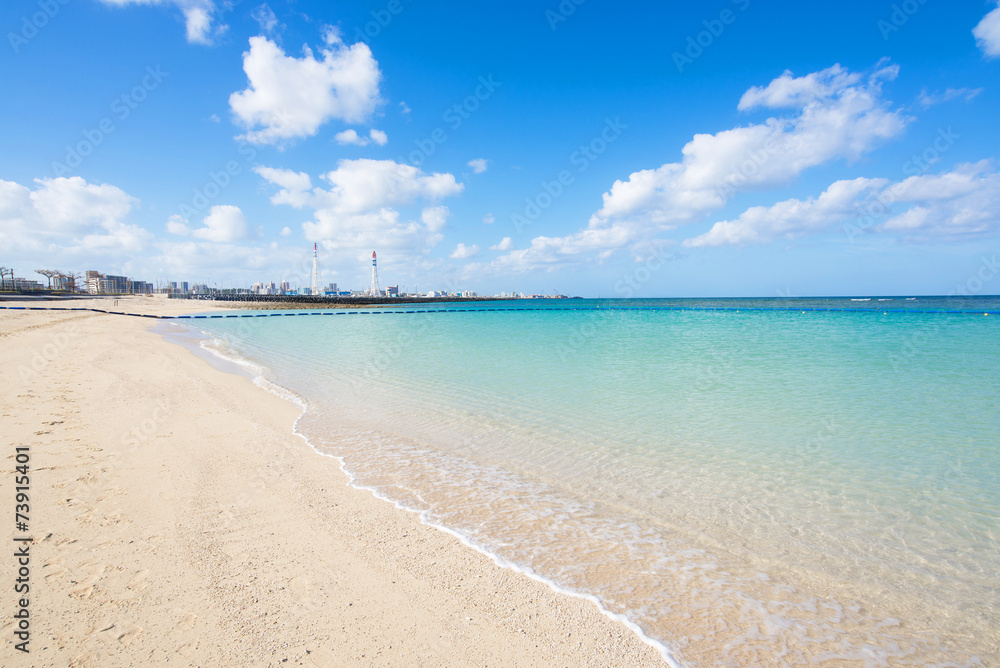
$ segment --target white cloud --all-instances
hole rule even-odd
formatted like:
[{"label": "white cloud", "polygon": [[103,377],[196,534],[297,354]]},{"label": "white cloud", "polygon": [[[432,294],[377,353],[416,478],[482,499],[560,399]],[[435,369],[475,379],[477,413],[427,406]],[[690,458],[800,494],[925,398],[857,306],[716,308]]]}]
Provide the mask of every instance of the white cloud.
[{"label": "white cloud", "polygon": [[336,142],[342,145],[347,145],[351,144],[355,145],[364,146],[368,144],[368,140],[359,136],[355,129],[349,129],[344,131],[337,133],[334,138]]},{"label": "white cloud", "polygon": [[217,243],[231,243],[247,239],[249,235],[249,227],[245,216],[239,207],[231,205],[218,205],[212,207],[202,222],[202,227],[191,232],[194,237]]},{"label": "white cloud", "polygon": [[[442,241],[441,231],[449,214],[447,207],[433,204],[442,199],[460,193],[463,188],[450,173],[426,174],[415,167],[386,160],[340,160],[336,169],[320,176],[330,188],[311,188],[308,175],[287,170],[259,167],[254,171],[281,189],[270,200],[276,204],[282,203],[314,210],[314,220],[302,224],[307,240],[323,242],[327,248],[357,248],[388,247],[424,250]],[[396,208],[419,200],[433,203],[422,210],[420,222],[402,219]]]},{"label": "white cloud", "polygon": [[827,69],[796,78],[789,69],[765,87],[752,87],[744,93],[738,105],[738,110],[745,111],[758,107],[773,108],[802,108],[813,102],[828,99],[843,90],[856,85],[861,79],[861,74],[849,72],[838,64]]},{"label": "white cloud", "polygon": [[472,169],[474,174],[480,174],[485,172],[488,168],[488,160],[486,159],[480,158],[471,160],[466,164]]},{"label": "white cloud", "polygon": [[[556,266],[578,258],[604,259],[617,250],[647,242],[659,232],[702,220],[712,211],[723,207],[733,194],[787,185],[809,168],[837,159],[855,160],[901,133],[910,120],[882,99],[882,82],[896,78],[899,68],[882,60],[867,73],[853,73],[838,65],[800,77],[786,72],[765,86],[749,88],[738,103],[739,110],[770,109],[792,109],[791,113],[712,134],[697,134],[682,149],[682,161],[634,172],[625,180],[616,181],[603,196],[603,206],[591,216],[587,228],[563,237],[537,237],[527,249],[513,251],[493,263],[519,270]],[[821,205],[826,205],[838,190],[834,188]]]},{"label": "white cloud", "polygon": [[269,200],[274,204],[287,204],[297,208],[303,207],[310,201],[312,185],[309,175],[303,172],[294,172],[290,170],[280,169],[261,166],[257,166],[252,169],[266,180],[278,186],[280,190]]},{"label": "white cloud", "polygon": [[957,98],[963,98],[967,103],[980,94],[985,89],[981,88],[972,89],[966,88],[948,88],[942,93],[928,93],[926,89],[921,91],[918,100],[922,107],[925,108]]},{"label": "white cloud", "polygon": [[369,133],[369,137],[362,137],[353,129],[349,129],[336,134],[334,138],[340,145],[351,145],[366,146],[372,142],[380,146],[384,146],[388,141],[387,134],[383,131],[375,129],[371,129]]},{"label": "white cloud", "polygon": [[936,175],[913,176],[886,189],[882,199],[892,202],[894,211],[908,205],[910,208],[898,213],[884,222],[878,230],[885,232],[903,234],[907,239],[919,241],[948,237],[966,237],[1000,233],[1000,172],[992,171],[988,161],[960,165],[951,171]]},{"label": "white cloud", "polygon": [[279,22],[273,10],[265,3],[251,10],[251,16],[259,25],[261,32],[269,34],[273,34],[279,26]]},{"label": "white cloud", "polygon": [[423,209],[421,216],[422,222],[433,232],[438,232],[443,229],[450,215],[450,210],[445,206],[435,206]]},{"label": "white cloud", "polygon": [[634,230],[624,225],[615,224],[609,227],[598,229],[586,229],[564,237],[535,237],[527,249],[514,250],[496,259],[490,266],[494,269],[503,272],[512,272],[521,273],[541,268],[553,269],[596,253],[598,260],[604,260],[617,250],[629,245],[635,238]]},{"label": "white cloud", "polygon": [[987,14],[973,30],[973,34],[976,38],[977,44],[986,56],[991,57],[996,57],[1000,56],[1000,3],[998,3],[998,7]]},{"label": "white cloud", "polygon": [[243,53],[243,66],[249,81],[249,88],[232,94],[229,99],[231,110],[249,131],[240,137],[257,144],[272,144],[295,138],[315,135],[322,124],[335,119],[350,123],[363,122],[373,113],[380,100],[379,87],[381,72],[367,45],[360,42],[347,47],[332,30],[325,35],[329,48],[321,49],[322,59],[315,58],[311,49],[304,45],[302,58],[288,57],[277,44],[262,36],[250,37],[250,50]]},{"label": "white cloud", "polygon": [[166,228],[169,233],[180,236],[186,236],[190,235],[191,231],[187,224],[187,221],[180,214],[175,214],[169,218],[166,224]]},{"label": "white cloud", "polygon": [[499,243],[495,245],[490,247],[490,250],[503,251],[507,251],[513,249],[514,245],[511,237],[504,237]]},{"label": "white cloud", "polygon": [[1000,233],[1000,172],[991,171],[989,162],[961,165],[951,171],[940,174],[914,176],[893,184],[886,179],[858,179],[836,182],[817,198],[786,200],[767,207],[760,206],[747,209],[736,220],[716,222],[707,233],[683,241],[684,247],[699,247],[764,243],[783,238],[788,239],[820,232],[842,223],[849,235],[867,229],[900,236],[909,241],[926,241],[935,239],[979,236]]},{"label": "white cloud", "polygon": [[481,248],[477,245],[467,246],[463,243],[458,243],[454,251],[448,256],[452,259],[467,259],[476,256],[479,252]]},{"label": "white cloud", "polygon": [[411,108],[407,105],[405,101],[401,101],[399,104],[400,109],[402,114],[406,115],[411,113]]},{"label": "white cloud", "polygon": [[282,236],[286,237],[291,235],[292,231],[290,227],[286,226],[281,229],[280,234]]},{"label": "white cloud", "polygon": [[173,234],[181,236],[191,236],[215,243],[231,243],[247,239],[249,235],[249,226],[245,216],[239,207],[231,205],[218,205],[210,208],[208,214],[203,218],[201,227],[193,230],[189,226],[188,221],[179,215],[171,216],[166,225],[167,231]]},{"label": "white cloud", "polygon": [[146,229],[126,222],[138,201],[117,187],[107,184],[90,184],[80,177],[61,178],[34,180],[37,187],[33,190],[14,182],[0,180],[0,246],[10,253],[32,252],[75,253],[82,251],[105,253],[135,252],[143,250],[153,237]]},{"label": "white cloud", "polygon": [[748,209],[735,220],[716,222],[707,233],[682,242],[684,247],[695,247],[733,245],[749,243],[765,243],[778,238],[792,238],[819,231],[837,223],[856,218],[863,202],[888,182],[884,179],[858,179],[837,181],[818,197],[805,200],[791,199],[777,203],[769,207],[759,206]]},{"label": "white cloud", "polygon": [[129,5],[172,5],[180,9],[185,18],[186,37],[188,42],[208,45],[212,43],[213,35],[224,33],[228,26],[222,25],[216,26],[214,32],[212,28],[213,15],[217,13],[217,8],[214,0],[100,0],[106,4],[122,7]]},{"label": "white cloud", "polygon": [[683,161],[633,173],[626,181],[617,181],[604,196],[604,206],[591,218],[591,226],[600,226],[614,220],[629,220],[664,229],[697,220],[711,210],[721,207],[733,192],[771,187],[788,183],[805,170],[834,159],[854,160],[902,132],[908,120],[881,100],[881,81],[896,76],[897,67],[880,65],[866,77],[836,66],[795,79],[788,71],[765,87],[752,88],[744,94],[739,104],[740,109],[793,107],[799,110],[798,116],[769,118],[763,123],[735,128],[714,134],[698,134],[682,149]]},{"label": "white cloud", "polygon": [[491,225],[495,222],[495,217],[491,212],[483,216],[482,221],[484,224]]}]

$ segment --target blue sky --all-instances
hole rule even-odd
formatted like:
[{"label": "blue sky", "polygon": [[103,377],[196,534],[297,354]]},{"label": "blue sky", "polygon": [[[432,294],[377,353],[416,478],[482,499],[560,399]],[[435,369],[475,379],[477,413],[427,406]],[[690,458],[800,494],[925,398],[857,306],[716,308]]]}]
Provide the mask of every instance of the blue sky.
[{"label": "blue sky", "polygon": [[428,290],[522,291],[604,297],[1000,293],[995,263],[1000,233],[1000,9],[995,2],[765,3],[752,0],[682,3],[576,1],[475,3],[464,6],[413,0],[349,3],[272,0],[9,0],[1,5],[0,263],[30,277],[39,268],[120,273],[144,280],[173,280],[237,286],[275,279],[308,286],[313,242],[319,243],[323,281],[363,289],[372,249],[379,252],[381,283]]}]

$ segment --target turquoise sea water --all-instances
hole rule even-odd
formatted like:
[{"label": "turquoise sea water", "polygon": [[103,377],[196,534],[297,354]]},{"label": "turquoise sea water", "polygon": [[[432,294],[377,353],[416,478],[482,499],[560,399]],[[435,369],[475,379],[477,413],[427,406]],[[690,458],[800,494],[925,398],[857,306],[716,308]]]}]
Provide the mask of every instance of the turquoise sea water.
[{"label": "turquoise sea water", "polygon": [[630,618],[682,665],[1000,666],[1000,320],[998,299],[841,300],[579,300],[409,306],[350,314],[198,320],[220,351],[258,364],[266,379],[298,395],[308,406],[297,427],[317,448],[342,459],[355,481],[466,537],[472,544],[575,592],[596,596],[605,609]]}]

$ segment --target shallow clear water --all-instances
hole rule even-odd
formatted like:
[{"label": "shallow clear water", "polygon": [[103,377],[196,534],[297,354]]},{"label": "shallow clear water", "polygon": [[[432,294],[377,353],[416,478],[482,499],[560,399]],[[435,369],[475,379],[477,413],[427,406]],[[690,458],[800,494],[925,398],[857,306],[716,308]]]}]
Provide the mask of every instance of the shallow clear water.
[{"label": "shallow clear water", "polygon": [[[379,313],[199,320],[196,325],[217,338],[220,346],[262,366],[268,379],[298,394],[310,406],[298,426],[319,449],[341,457],[357,481],[468,537],[475,544],[572,590],[596,595],[607,610],[627,615],[684,665],[1000,665],[1000,550],[1000,317],[970,314],[998,310],[997,299],[860,301],[844,300],[685,300],[520,302],[389,309]],[[966,314],[885,311],[967,310]],[[876,309],[850,312],[809,310],[816,308]],[[679,306],[733,310],[677,310]],[[794,310],[746,310],[777,306]]]}]

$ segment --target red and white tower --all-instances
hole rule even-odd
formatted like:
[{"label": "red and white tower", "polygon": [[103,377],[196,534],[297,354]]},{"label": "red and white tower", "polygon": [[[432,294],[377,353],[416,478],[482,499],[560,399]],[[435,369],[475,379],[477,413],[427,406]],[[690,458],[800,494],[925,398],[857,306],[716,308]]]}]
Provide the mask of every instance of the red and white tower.
[{"label": "red and white tower", "polygon": [[377,273],[377,260],[375,251],[372,252],[372,271],[370,292],[370,296],[376,297],[380,295]]}]

